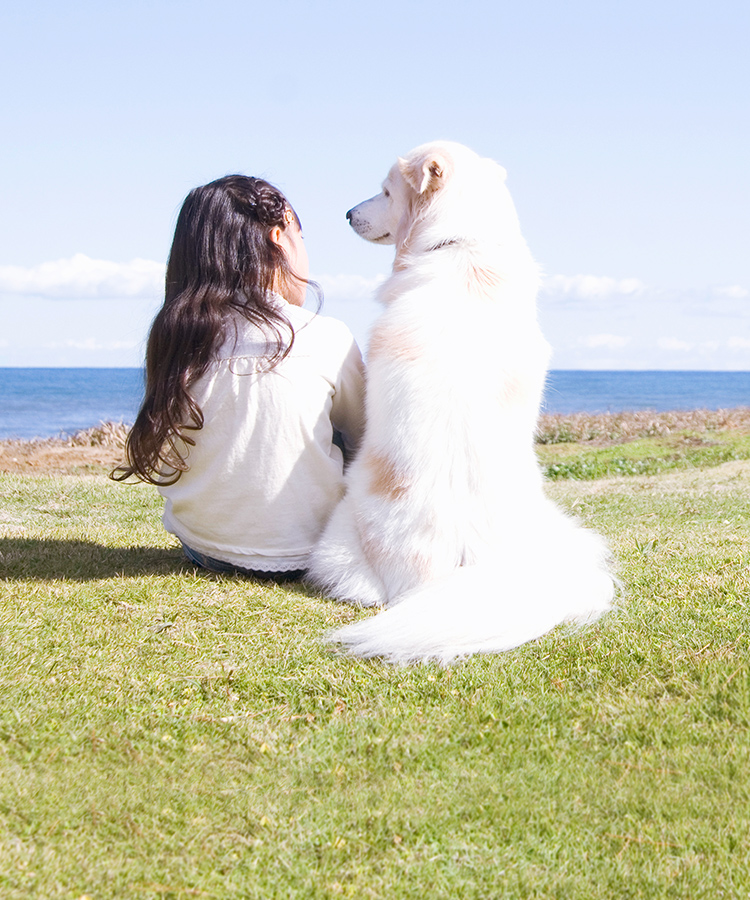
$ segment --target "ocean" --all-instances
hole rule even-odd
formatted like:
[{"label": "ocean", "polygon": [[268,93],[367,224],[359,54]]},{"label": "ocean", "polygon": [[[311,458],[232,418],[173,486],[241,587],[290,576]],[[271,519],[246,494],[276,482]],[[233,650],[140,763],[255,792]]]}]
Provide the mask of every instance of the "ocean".
[{"label": "ocean", "polygon": [[109,421],[132,423],[138,410],[142,396],[144,380],[142,370],[134,368],[0,368],[0,439],[15,438],[29,439],[39,437],[43,438],[72,433]]},{"label": "ocean", "polygon": [[[138,411],[143,389],[143,373],[141,369],[113,368],[0,368],[0,439],[16,438],[29,439],[71,434],[106,421],[131,423]],[[542,411],[553,413],[608,412],[648,409],[659,411],[700,408],[712,409],[750,406],[750,372],[604,371],[579,371],[557,370],[550,373]]]}]

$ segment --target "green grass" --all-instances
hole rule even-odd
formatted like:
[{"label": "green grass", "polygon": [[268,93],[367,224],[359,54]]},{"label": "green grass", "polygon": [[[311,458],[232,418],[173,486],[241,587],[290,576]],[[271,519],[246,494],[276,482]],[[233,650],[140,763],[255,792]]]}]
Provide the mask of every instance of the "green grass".
[{"label": "green grass", "polygon": [[[625,588],[618,611],[591,629],[558,632],[508,655],[472,658],[453,667],[396,667],[333,655],[320,640],[328,629],[364,614],[299,589],[268,588],[237,579],[195,573],[161,529],[158,497],[153,489],[115,485],[102,476],[0,476],[0,895],[4,898],[371,898],[656,898],[742,898],[750,896],[750,463],[741,461],[710,468],[683,468],[651,477],[555,482],[549,492],[612,540]],[[651,443],[653,459],[671,450]]]},{"label": "green grass", "polygon": [[641,438],[622,443],[590,449],[583,443],[563,443],[556,445],[537,445],[537,451],[547,478],[553,480],[570,478],[587,480],[622,475],[653,475],[672,470],[715,466],[728,461],[750,459],[750,433],[728,431],[704,433],[681,431],[674,434],[650,438]]}]

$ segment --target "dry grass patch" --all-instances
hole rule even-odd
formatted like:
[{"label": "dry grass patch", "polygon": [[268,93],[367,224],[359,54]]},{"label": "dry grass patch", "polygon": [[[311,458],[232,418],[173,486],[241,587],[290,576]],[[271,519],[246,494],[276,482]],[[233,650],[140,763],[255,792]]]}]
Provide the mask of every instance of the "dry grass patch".
[{"label": "dry grass patch", "polygon": [[587,443],[602,446],[622,443],[640,438],[669,436],[681,432],[689,432],[703,435],[710,432],[735,431],[750,432],[750,407],[742,407],[734,409],[710,410],[693,410],[658,412],[651,410],[631,412],[596,414],[581,413],[569,415],[555,414],[545,414],[540,417],[536,439],[538,444]]},{"label": "dry grass patch", "polygon": [[[727,431],[750,435],[750,407],[725,410],[702,410],[659,412],[649,411],[596,414],[581,413],[569,415],[547,414],[540,417],[536,440],[538,444],[547,447],[559,446],[559,452],[568,453],[571,444],[582,444],[590,449],[617,445],[643,438],[670,437],[683,444],[693,439],[704,442]],[[67,474],[106,473],[122,462],[129,426],[123,423],[106,422],[68,437],[28,441],[0,441],[0,472],[39,474]]]},{"label": "dry grass patch", "polygon": [[122,423],[107,422],[76,433],[68,437],[59,437],[26,441],[20,440],[0,441],[0,472],[23,474],[73,474],[100,473],[109,471],[122,461],[129,426]]}]

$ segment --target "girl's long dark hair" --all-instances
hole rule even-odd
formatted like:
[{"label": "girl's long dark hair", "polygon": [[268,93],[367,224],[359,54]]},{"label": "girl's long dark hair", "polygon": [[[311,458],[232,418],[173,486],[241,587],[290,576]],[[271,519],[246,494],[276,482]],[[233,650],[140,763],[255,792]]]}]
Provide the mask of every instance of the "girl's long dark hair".
[{"label": "girl's long dark hair", "polygon": [[299,220],[281,191],[260,178],[231,175],[190,191],[179,214],[166,271],[165,302],[152,323],[147,343],[145,398],[126,443],[126,462],[111,473],[112,479],[122,481],[133,475],[154,485],[173,485],[187,468],[186,447],[195,443],[189,432],[203,428],[203,414],[188,389],[203,375],[225,339],[237,315],[262,328],[268,337],[270,368],[287,356],[294,340],[293,328],[272,298],[273,291],[300,280],[291,269],[285,253],[269,236],[276,225],[284,229],[293,221],[299,228]]}]

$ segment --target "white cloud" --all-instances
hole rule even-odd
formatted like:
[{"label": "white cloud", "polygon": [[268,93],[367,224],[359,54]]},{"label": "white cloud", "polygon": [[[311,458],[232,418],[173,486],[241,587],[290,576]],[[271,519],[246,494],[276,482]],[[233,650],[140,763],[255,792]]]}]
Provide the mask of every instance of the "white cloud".
[{"label": "white cloud", "polygon": [[714,294],[723,297],[734,299],[742,299],[750,297],[750,291],[738,285],[730,285],[732,286],[718,287],[714,288]]},{"label": "white cloud", "polygon": [[657,345],[660,349],[669,351],[688,352],[694,349],[695,344],[673,337],[665,337],[657,340]]},{"label": "white cloud", "polygon": [[323,289],[326,299],[342,302],[373,299],[378,288],[385,280],[387,276],[381,275],[370,278],[354,275],[341,274],[339,275],[322,275],[316,279]]},{"label": "white cloud", "polygon": [[40,346],[49,349],[70,349],[90,351],[99,351],[130,350],[141,346],[140,342],[134,341],[101,341],[94,338],[90,337],[82,340],[70,339],[64,341],[54,342],[48,342]]},{"label": "white cloud", "polygon": [[613,295],[618,297],[629,296],[639,293],[647,287],[638,278],[616,279],[604,276],[586,275],[567,276],[561,275],[555,275],[544,278],[542,284],[542,293],[548,296],[582,300],[602,299]]},{"label": "white cloud", "polygon": [[[135,259],[125,264],[93,259],[83,254],[75,254],[72,258],[45,262],[33,267],[0,266],[0,293],[59,299],[83,299],[94,298],[125,299],[133,297],[147,298],[158,297],[163,294],[165,269],[164,264],[142,259]],[[372,298],[386,276],[380,275],[373,278],[345,274],[341,275],[324,275],[318,278],[326,296],[337,301],[358,301]]]},{"label": "white cloud", "polygon": [[543,278],[540,294],[540,305],[572,306],[589,309],[600,308],[611,314],[620,313],[626,315],[638,310],[647,310],[652,315],[659,309],[682,318],[689,316],[731,317],[748,316],[749,311],[750,290],[740,285],[695,287],[678,289],[673,287],[648,285],[636,278],[617,279],[604,276],[588,275],[567,276],[558,274]]},{"label": "white cloud", "polygon": [[714,340],[690,342],[675,337],[659,338],[656,345],[661,349],[667,351],[685,353],[694,352],[702,356],[712,355],[718,352],[722,343],[718,340]]},{"label": "white cloud", "polygon": [[612,350],[624,347],[630,342],[631,338],[626,336],[604,333],[589,335],[580,339],[580,343],[584,346],[592,349],[605,347]]},{"label": "white cloud", "polygon": [[135,259],[127,263],[119,263],[103,260],[95,260],[83,254],[75,254],[72,258],[46,262],[33,267],[0,266],[0,293],[60,299],[117,298],[146,298],[159,296],[164,291],[164,264],[142,259]]},{"label": "white cloud", "polygon": [[[687,289],[648,285],[636,278],[619,279],[595,275],[557,275],[544,278],[539,299],[540,321],[545,335],[555,350],[555,365],[568,368],[646,368],[650,367],[747,368],[750,338],[747,334],[750,291],[738,284]],[[32,344],[23,338],[24,328],[35,337],[33,345],[80,358],[82,365],[97,355],[139,359],[149,322],[163,295],[164,264],[142,259],[118,263],[77,254],[70,258],[47,262],[32,267],[0,266],[0,300],[18,324],[6,329],[0,347],[7,356],[7,334],[13,333],[24,347]],[[387,275],[328,274],[317,277],[327,299],[322,312],[345,321],[364,349],[372,323],[381,311],[374,297]],[[41,304],[16,302],[19,295],[31,298],[69,300],[69,304],[47,304],[43,322],[39,322]],[[116,324],[113,318],[118,301],[123,310]],[[106,298],[111,303],[90,305],[91,299]],[[122,340],[142,335],[142,341]],[[45,323],[45,336],[39,333]]]}]

